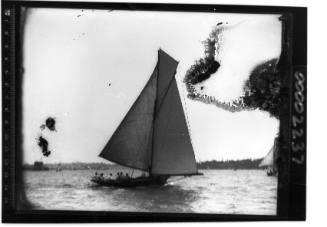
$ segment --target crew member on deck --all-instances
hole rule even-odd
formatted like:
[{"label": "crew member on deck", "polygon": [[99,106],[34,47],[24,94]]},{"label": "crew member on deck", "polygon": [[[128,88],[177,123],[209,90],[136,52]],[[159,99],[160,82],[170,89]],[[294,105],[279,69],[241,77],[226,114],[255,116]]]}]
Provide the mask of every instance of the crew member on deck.
[{"label": "crew member on deck", "polygon": [[95,174],[94,179],[98,179],[98,177],[99,177],[97,172],[95,172]]}]

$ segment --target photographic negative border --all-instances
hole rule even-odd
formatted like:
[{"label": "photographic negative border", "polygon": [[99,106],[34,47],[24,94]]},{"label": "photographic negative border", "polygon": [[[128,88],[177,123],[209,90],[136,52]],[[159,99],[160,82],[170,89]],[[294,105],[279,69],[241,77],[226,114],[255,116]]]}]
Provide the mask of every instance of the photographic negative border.
[{"label": "photographic negative border", "polygon": [[[307,88],[306,84],[307,78],[306,74],[307,56],[307,8],[303,7],[257,6],[223,5],[177,4],[109,3],[25,1],[2,1],[2,116],[2,139],[3,143],[2,152],[3,183],[2,190],[2,210],[3,222],[18,223],[40,223],[59,222],[63,223],[82,222],[145,222],[233,221],[305,220],[306,190],[306,98]],[[24,194],[21,170],[22,160],[22,140],[23,136],[21,131],[23,118],[22,111],[22,93],[23,71],[21,66],[22,60],[22,45],[24,14],[21,14],[21,7],[74,8],[78,8],[151,11],[198,12],[221,13],[253,13],[272,14],[277,13],[282,15],[283,27],[283,37],[280,71],[284,74],[282,86],[286,89],[283,97],[282,112],[280,120],[280,133],[278,165],[279,174],[278,181],[277,215],[254,215],[182,213],[175,214],[167,213],[115,212],[31,210]]]}]

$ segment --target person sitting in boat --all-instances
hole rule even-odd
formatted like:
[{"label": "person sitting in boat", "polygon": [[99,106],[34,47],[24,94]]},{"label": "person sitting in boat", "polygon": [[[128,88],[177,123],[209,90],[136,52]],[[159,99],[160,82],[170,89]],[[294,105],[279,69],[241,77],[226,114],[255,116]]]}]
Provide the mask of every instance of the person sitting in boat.
[{"label": "person sitting in boat", "polygon": [[116,180],[120,180],[121,178],[121,172],[118,172],[117,175]]},{"label": "person sitting in boat", "polygon": [[97,178],[99,177],[97,172],[95,172],[95,174],[93,178],[95,179],[99,179]]},{"label": "person sitting in boat", "polygon": [[131,177],[127,174],[129,173],[126,173],[125,178],[128,179]]},{"label": "person sitting in boat", "polygon": [[112,173],[110,173],[108,179],[111,180],[113,179]]}]

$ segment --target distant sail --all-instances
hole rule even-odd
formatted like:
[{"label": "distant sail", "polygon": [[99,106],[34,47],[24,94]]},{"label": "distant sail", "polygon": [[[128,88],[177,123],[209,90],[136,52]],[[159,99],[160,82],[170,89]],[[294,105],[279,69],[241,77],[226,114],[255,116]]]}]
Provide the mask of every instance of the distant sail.
[{"label": "distant sail", "polygon": [[259,165],[259,167],[268,166],[273,166],[274,162],[274,146],[272,146],[272,147],[268,153],[264,158]]},{"label": "distant sail", "polygon": [[152,128],[154,113],[154,109],[156,97],[157,79],[158,66],[156,66],[148,82],[135,102],[105,147],[102,151],[99,156],[113,162],[126,166],[138,169],[148,170],[151,161],[152,133],[153,129]]},{"label": "distant sail", "polygon": [[259,165],[259,167],[265,166],[269,166],[276,167],[276,159],[278,155],[279,146],[278,137],[276,137],[274,141],[274,143],[272,147]]}]

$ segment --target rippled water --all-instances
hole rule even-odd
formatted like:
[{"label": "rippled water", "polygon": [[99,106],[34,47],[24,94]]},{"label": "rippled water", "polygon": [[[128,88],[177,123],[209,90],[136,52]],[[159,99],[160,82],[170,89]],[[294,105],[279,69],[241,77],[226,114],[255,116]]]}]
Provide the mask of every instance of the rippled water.
[{"label": "rippled water", "polygon": [[[123,211],[178,212],[219,213],[230,214],[267,214],[272,215],[276,214],[277,200],[277,177],[268,177],[264,170],[200,170],[204,175],[185,178],[176,177],[170,178],[170,182],[164,186],[159,186],[128,188],[113,188],[96,186],[90,182],[90,178],[95,174],[95,170],[78,170],[72,171],[66,170],[61,172],[49,171],[25,171],[26,195],[30,202],[34,204],[37,209],[68,210]],[[107,170],[103,173],[107,174],[113,170]]]}]

